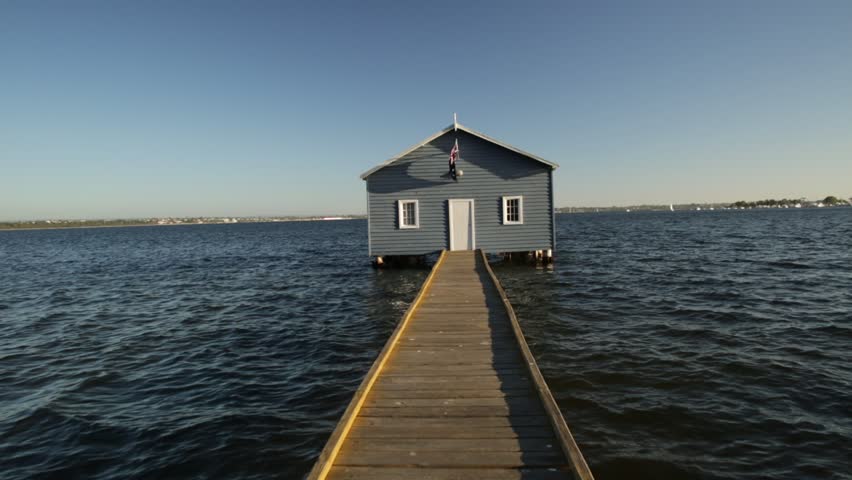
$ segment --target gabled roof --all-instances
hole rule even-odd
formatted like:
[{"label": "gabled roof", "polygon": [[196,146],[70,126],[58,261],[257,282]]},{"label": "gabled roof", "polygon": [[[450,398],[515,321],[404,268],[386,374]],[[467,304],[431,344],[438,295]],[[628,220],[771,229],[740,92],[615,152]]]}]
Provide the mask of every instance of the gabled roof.
[{"label": "gabled roof", "polygon": [[429,143],[452,130],[455,128],[512,151],[521,155],[549,166],[552,170],[559,167],[558,163],[551,162],[513,146],[490,137],[460,124],[452,124],[447,127],[401,153],[363,173],[360,177],[363,181],[369,176],[379,170],[394,163],[413,151]]}]

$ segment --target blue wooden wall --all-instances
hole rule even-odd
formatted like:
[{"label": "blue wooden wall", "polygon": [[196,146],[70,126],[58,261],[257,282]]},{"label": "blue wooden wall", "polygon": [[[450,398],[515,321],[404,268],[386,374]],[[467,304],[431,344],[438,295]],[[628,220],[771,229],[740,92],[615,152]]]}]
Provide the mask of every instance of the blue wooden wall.
[{"label": "blue wooden wall", "polygon": [[[553,249],[553,221],[552,168],[547,165],[465,132],[452,130],[367,177],[370,250],[371,256],[425,254],[449,248],[448,199],[475,199],[476,248],[481,248],[490,253]],[[420,227],[416,229],[398,229],[397,200],[419,199]],[[524,195],[523,225],[503,225],[502,196]],[[461,153],[456,167],[465,173],[455,181],[448,175],[448,156],[457,136]]]}]

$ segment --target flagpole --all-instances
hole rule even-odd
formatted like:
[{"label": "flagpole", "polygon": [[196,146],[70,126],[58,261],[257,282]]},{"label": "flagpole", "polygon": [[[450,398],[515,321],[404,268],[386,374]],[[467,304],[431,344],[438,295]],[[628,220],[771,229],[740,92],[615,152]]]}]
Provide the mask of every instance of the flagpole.
[{"label": "flagpole", "polygon": [[457,125],[457,116],[455,112],[453,114],[453,119],[454,143],[450,150],[449,167],[449,173],[454,181],[457,179],[456,172],[456,163],[458,155]]}]

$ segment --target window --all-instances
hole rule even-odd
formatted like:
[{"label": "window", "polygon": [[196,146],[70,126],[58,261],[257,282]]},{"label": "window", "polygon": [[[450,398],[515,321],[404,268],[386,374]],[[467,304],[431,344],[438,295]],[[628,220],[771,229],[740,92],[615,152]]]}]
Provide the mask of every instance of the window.
[{"label": "window", "polygon": [[399,229],[419,228],[419,205],[418,200],[400,200],[398,203],[398,211]]},{"label": "window", "polygon": [[503,224],[511,225],[512,224],[523,224],[523,196],[507,196],[503,198]]}]

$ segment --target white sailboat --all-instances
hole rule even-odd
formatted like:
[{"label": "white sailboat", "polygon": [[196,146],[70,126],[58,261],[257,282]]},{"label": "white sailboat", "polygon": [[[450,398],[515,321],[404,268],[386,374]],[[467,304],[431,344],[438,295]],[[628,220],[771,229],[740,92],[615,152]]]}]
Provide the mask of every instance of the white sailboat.
[{"label": "white sailboat", "polygon": [[674,211],[673,204],[670,204],[670,211]]}]

